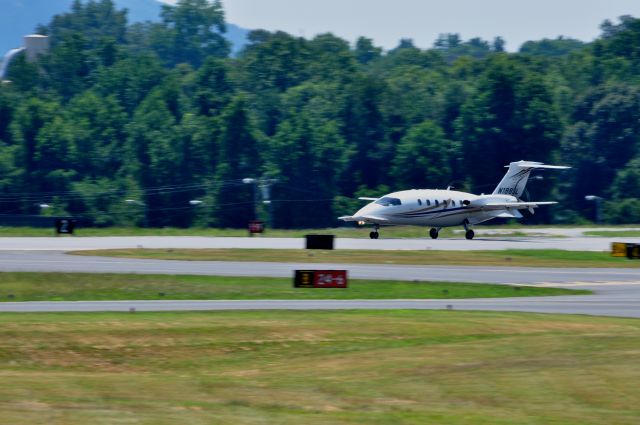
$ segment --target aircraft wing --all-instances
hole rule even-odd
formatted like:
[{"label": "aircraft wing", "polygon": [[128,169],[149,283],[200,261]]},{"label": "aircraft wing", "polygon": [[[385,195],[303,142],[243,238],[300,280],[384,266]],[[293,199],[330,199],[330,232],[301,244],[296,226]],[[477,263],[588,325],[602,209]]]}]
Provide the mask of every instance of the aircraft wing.
[{"label": "aircraft wing", "polygon": [[360,197],[357,199],[361,200],[366,201],[376,201],[380,198],[366,197]]},{"label": "aircraft wing", "polygon": [[515,219],[521,218],[523,217],[521,213],[517,210],[513,211],[506,211],[499,214],[495,217],[502,218],[517,218]]},{"label": "aircraft wing", "polygon": [[390,221],[386,218],[368,215],[364,216],[342,216],[337,219],[342,220],[346,222],[358,222],[363,221],[361,222],[376,223],[382,223]]}]

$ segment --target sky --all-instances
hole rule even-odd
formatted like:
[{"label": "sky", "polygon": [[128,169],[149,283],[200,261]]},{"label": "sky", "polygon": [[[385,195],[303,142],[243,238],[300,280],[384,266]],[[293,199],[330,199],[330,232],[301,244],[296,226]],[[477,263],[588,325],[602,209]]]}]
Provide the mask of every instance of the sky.
[{"label": "sky", "polygon": [[[476,37],[490,40],[501,35],[507,42],[507,50],[516,51],[524,41],[546,38],[555,38],[560,35],[590,42],[600,34],[599,26],[605,19],[616,20],[618,16],[628,14],[640,18],[640,0],[421,0],[222,0],[226,13],[227,21],[248,29],[282,30],[297,36],[312,37],[317,34],[329,32],[353,42],[360,36],[372,38],[376,45],[389,49],[395,47],[401,38],[411,38],[418,47],[426,48],[431,46],[440,33],[459,33],[464,40]],[[171,4],[177,0],[160,0]]]}]

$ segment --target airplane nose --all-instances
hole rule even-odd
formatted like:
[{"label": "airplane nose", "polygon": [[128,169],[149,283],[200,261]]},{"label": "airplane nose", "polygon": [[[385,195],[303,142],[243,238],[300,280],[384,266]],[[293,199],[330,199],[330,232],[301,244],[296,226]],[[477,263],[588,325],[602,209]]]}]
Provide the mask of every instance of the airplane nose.
[{"label": "airplane nose", "polygon": [[373,204],[369,204],[359,210],[356,214],[356,216],[362,216],[372,214],[372,213],[376,208],[377,207]]},{"label": "airplane nose", "polygon": [[365,215],[366,215],[366,207],[363,207],[354,214],[354,216],[359,217]]}]

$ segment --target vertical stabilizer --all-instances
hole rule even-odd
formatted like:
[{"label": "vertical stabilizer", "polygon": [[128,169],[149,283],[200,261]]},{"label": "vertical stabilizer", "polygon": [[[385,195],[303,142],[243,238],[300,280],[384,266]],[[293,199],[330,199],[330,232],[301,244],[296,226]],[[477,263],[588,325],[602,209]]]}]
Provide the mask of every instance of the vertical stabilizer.
[{"label": "vertical stabilizer", "polygon": [[526,187],[531,171],[535,169],[567,169],[571,167],[547,165],[539,162],[523,161],[518,162],[513,162],[507,167],[509,168],[506,174],[496,188],[493,193],[494,194],[510,195],[515,197],[520,198]]}]

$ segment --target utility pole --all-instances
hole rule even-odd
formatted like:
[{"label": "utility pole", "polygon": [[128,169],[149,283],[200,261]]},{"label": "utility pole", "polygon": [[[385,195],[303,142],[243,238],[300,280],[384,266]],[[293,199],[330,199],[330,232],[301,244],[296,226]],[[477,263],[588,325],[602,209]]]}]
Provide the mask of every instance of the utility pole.
[{"label": "utility pole", "polygon": [[257,204],[258,203],[257,180],[254,178],[243,178],[242,181],[245,184],[251,184],[252,186],[253,198],[253,220],[257,220],[258,219],[258,215]]},{"label": "utility pole", "polygon": [[268,224],[270,228],[273,228],[274,222],[273,205],[271,201],[270,195],[271,187],[272,185],[277,183],[279,181],[276,179],[267,179],[263,177],[260,181],[260,188],[262,193],[263,203],[267,207],[268,215]]},{"label": "utility pole", "polygon": [[594,201],[595,203],[596,214],[595,221],[596,219],[596,224],[600,224],[602,221],[602,209],[601,205],[603,200],[603,198],[595,195],[587,195],[586,197],[585,195],[585,200],[590,201]]},{"label": "utility pole", "polygon": [[279,181],[276,179],[269,179],[264,176],[260,178],[246,178],[242,179],[243,184],[253,184],[253,205],[254,219],[258,221],[258,207],[259,197],[261,194],[263,204],[266,205],[268,214],[268,223],[271,228],[273,225],[273,207],[270,196],[271,186]]}]

